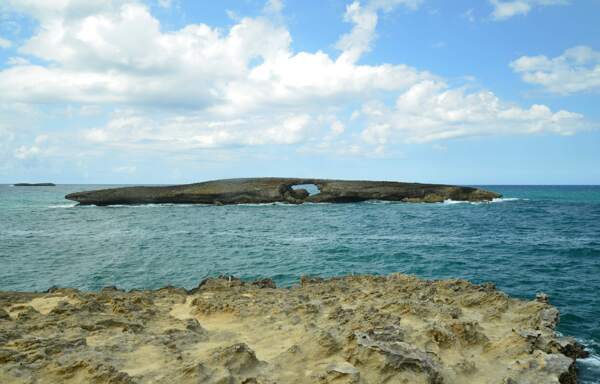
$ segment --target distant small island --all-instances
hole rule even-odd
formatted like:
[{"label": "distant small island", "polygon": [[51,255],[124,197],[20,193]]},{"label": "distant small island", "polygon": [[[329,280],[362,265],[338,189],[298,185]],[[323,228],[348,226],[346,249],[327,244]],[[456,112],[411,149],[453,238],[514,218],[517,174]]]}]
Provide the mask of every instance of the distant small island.
[{"label": "distant small island", "polygon": [[382,181],[364,181],[290,178],[246,178],[209,181],[187,185],[126,187],[73,193],[65,196],[66,199],[76,201],[82,205],[95,205],[102,206],[111,205],[165,203],[178,204],[212,204],[216,205],[254,203],[287,203],[291,204],[314,203],[351,203],[371,200],[434,203],[448,200],[461,201],[489,201],[502,196],[497,193],[477,188],[460,186]]},{"label": "distant small island", "polygon": [[52,186],[56,186],[56,184],[52,183],[15,183],[17,184],[13,184],[13,186],[18,187],[37,187]]}]

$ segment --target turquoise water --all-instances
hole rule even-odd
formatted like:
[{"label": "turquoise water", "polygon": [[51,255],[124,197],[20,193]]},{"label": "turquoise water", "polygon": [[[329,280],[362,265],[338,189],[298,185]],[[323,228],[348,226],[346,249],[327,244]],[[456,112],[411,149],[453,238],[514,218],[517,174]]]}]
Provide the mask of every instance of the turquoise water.
[{"label": "turquoise water", "polygon": [[343,274],[404,272],[427,278],[464,278],[477,282],[490,281],[509,294],[531,300],[538,291],[549,293],[552,303],[561,310],[560,332],[578,337],[595,355],[581,364],[582,383],[600,383],[600,202],[600,186],[493,186],[488,188],[505,194],[502,201],[482,204],[418,204],[384,203],[281,205],[199,206],[154,205],[105,207],[76,207],[62,197],[69,192],[108,187],[87,185],[62,185],[55,187],[13,187],[0,184],[0,290],[45,290],[54,285],[94,290],[111,284],[124,288],[156,288],[169,284],[190,288],[207,276],[225,273],[247,278],[272,277],[280,285],[294,284],[304,274],[329,276]]}]

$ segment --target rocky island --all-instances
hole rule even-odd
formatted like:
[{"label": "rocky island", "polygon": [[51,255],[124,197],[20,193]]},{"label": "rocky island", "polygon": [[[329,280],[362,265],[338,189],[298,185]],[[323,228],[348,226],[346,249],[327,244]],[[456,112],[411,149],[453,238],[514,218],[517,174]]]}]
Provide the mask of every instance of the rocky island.
[{"label": "rocky island", "polygon": [[53,183],[15,183],[17,184],[13,184],[13,186],[18,187],[36,187],[53,186],[57,186]]},{"label": "rocky island", "polygon": [[576,384],[575,360],[587,354],[573,339],[557,336],[554,330],[559,318],[558,310],[549,304],[547,296],[542,294],[530,301],[514,299],[496,290],[492,284],[475,285],[461,280],[421,280],[408,275],[394,274],[387,276],[351,276],[327,279],[305,277],[297,287],[277,288],[269,278],[248,283],[232,277],[208,278],[192,290],[170,287],[149,291],[135,290],[126,292],[111,286],[95,293],[65,288],[54,288],[45,293],[0,292],[0,383],[215,383],[355,383],[460,384],[467,383]]},{"label": "rocky island", "polygon": [[[273,203],[278,202],[296,204],[307,202],[318,203],[346,203],[373,200],[413,202],[442,202],[446,200],[467,201],[489,201],[502,196],[497,193],[470,187],[430,184],[409,183],[382,181],[362,181],[286,178],[247,178],[210,181],[186,185],[166,186],[146,186],[117,188],[73,193],[64,197],[84,205],[100,205],[164,203],[208,204]],[[311,194],[306,188],[312,188],[316,192]]]}]

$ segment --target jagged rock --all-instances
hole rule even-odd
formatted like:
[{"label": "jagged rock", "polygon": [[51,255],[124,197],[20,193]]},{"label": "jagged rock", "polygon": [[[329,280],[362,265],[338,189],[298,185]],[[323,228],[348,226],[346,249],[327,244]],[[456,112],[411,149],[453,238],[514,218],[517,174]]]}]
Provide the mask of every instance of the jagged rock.
[{"label": "jagged rock", "polygon": [[482,332],[482,328],[477,321],[453,321],[450,325],[451,330],[457,339],[464,343],[468,345],[482,345],[488,342],[489,340],[486,335]]},{"label": "jagged rock", "polygon": [[[238,179],[218,180],[186,185],[151,187],[129,187],[80,192],[69,194],[64,198],[88,205],[142,204],[159,203],[214,204],[218,205],[248,203],[270,203],[281,202],[295,204],[306,202],[348,203],[375,200],[437,203],[448,199],[464,201],[488,201],[502,196],[497,193],[470,187],[396,182],[282,178],[248,178]],[[319,193],[311,195],[304,189],[293,189],[295,185],[313,184],[319,189]]]},{"label": "jagged rock", "polygon": [[492,284],[474,285],[462,280],[424,281],[411,276],[395,274],[388,276],[350,276],[327,279],[303,277],[300,285],[276,289],[269,279],[246,283],[232,276],[206,279],[193,291],[167,287],[153,291],[138,290],[127,292],[111,289],[94,292],[81,292],[66,288],[58,288],[45,293],[0,292],[0,382],[59,384],[72,382],[107,383],[146,383],[166,382],[215,384],[220,383],[354,383],[501,383],[538,384],[575,383],[575,361],[587,354],[575,340],[556,336],[554,331],[559,312],[546,302],[516,300],[498,292]]},{"label": "jagged rock", "polygon": [[540,302],[541,303],[549,303],[549,296],[546,294],[542,292],[540,292],[536,294],[536,301]]},{"label": "jagged rock", "polygon": [[4,309],[0,308],[0,320],[9,320],[11,319],[10,316]]},{"label": "jagged rock", "polygon": [[260,279],[252,282],[251,284],[254,286],[261,288],[270,288],[274,289],[276,288],[276,284],[275,283],[272,279],[266,278],[264,279]]},{"label": "jagged rock", "polygon": [[333,354],[341,349],[341,345],[331,333],[327,331],[321,331],[316,335],[318,344],[321,348],[321,350],[325,356],[329,356]]},{"label": "jagged rock", "polygon": [[320,377],[320,382],[323,383],[356,384],[360,383],[360,371],[355,367],[347,362],[340,363],[332,363],[326,367],[326,375]]},{"label": "jagged rock", "polygon": [[574,338],[568,337],[558,337],[549,343],[556,348],[551,351],[555,353],[558,352],[573,359],[581,359],[589,357],[589,352],[585,350],[583,346],[577,342]]},{"label": "jagged rock", "polygon": [[223,348],[219,348],[212,353],[212,361],[227,368],[231,372],[237,374],[243,374],[258,367],[260,363],[255,354],[245,343],[239,343]]},{"label": "jagged rock", "polygon": [[395,328],[389,328],[382,330],[370,330],[366,332],[355,332],[357,342],[360,346],[378,351],[386,356],[387,366],[397,370],[410,369],[425,373],[428,378],[428,383],[433,384],[443,384],[443,379],[441,373],[441,367],[438,358],[434,355],[421,350],[403,341],[402,332]]}]

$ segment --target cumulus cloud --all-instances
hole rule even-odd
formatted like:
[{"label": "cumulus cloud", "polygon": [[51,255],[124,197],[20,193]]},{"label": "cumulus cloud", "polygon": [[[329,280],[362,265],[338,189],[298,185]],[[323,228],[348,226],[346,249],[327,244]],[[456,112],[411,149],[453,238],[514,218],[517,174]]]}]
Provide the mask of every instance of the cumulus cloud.
[{"label": "cumulus cloud", "polygon": [[348,5],[347,4],[344,20],[354,25],[351,31],[340,38],[335,46],[343,52],[338,61],[354,63],[365,53],[370,51],[372,42],[376,36],[375,30],[378,22],[378,12],[389,12],[398,6],[402,5],[410,9],[414,10],[418,8],[423,0],[371,0],[366,3],[366,5],[362,5],[359,1],[355,1]]},{"label": "cumulus cloud", "polygon": [[[578,127],[583,117],[566,111],[554,112],[542,105],[523,108],[503,102],[489,91],[469,92],[462,88],[449,88],[439,76],[401,64],[362,65],[361,59],[372,47],[380,14],[401,7],[411,12],[420,6],[422,0],[373,0],[348,4],[344,17],[353,27],[337,41],[338,56],[322,52],[293,51],[291,33],[277,15],[284,9],[281,0],[271,0],[266,3],[263,16],[236,19],[233,27],[222,29],[203,24],[191,24],[175,31],[165,31],[146,5],[130,0],[62,0],[52,3],[41,0],[9,0],[16,11],[27,13],[39,21],[39,29],[18,49],[20,56],[9,61],[9,66],[0,71],[0,102],[63,107],[71,104],[83,111],[78,116],[104,116],[106,122],[79,128],[77,134],[65,134],[59,139],[64,146],[87,145],[104,148],[146,151],[156,153],[267,145],[297,145],[305,151],[330,151],[346,155],[382,154],[386,145],[395,142],[422,142],[473,135],[516,134],[543,132],[570,133]],[[45,153],[42,144],[20,144],[12,151],[15,158],[26,159]],[[356,104],[363,105],[361,110],[350,116]],[[382,100],[397,100],[391,107]]]},{"label": "cumulus cloud", "polygon": [[53,20],[60,20],[77,19],[85,17],[89,15],[115,10],[121,5],[126,3],[131,0],[30,0],[5,0],[5,7],[13,11],[29,15],[42,23]]},{"label": "cumulus cloud", "polygon": [[[20,48],[21,52],[52,62],[53,66],[25,65],[10,68],[0,73],[0,86],[8,91],[0,96],[7,99],[40,103],[52,102],[115,103],[205,108],[226,113],[245,113],[265,105],[311,102],[319,103],[319,99],[366,92],[401,88],[429,75],[403,65],[360,66],[353,63],[360,55],[354,55],[355,60],[334,59],[322,52],[290,52],[291,37],[287,29],[263,17],[242,19],[226,33],[204,24],[189,25],[179,31],[162,33],[158,22],[142,4],[126,4],[116,8],[107,6],[104,11],[76,19],[44,19],[40,31]],[[277,2],[270,2],[270,7],[278,7]]]},{"label": "cumulus cloud", "polygon": [[600,52],[586,46],[578,46],[566,50],[563,54],[554,58],[549,58],[543,55],[537,56],[523,56],[509,64],[516,73],[521,74],[523,80],[528,83],[539,85],[543,87],[550,92],[561,94],[570,94],[579,92],[594,91],[600,90]]},{"label": "cumulus cloud", "polygon": [[[124,148],[169,151],[174,151],[262,145],[272,144],[277,145],[285,145],[301,143],[328,128],[324,116],[313,117],[308,114],[284,114],[276,116],[253,116],[246,118],[219,120],[210,120],[203,114],[174,115],[162,118],[149,118],[133,111],[122,111],[114,115],[106,126],[82,131],[82,139],[86,142]],[[335,126],[336,133],[340,131],[341,127]]]},{"label": "cumulus cloud", "polygon": [[464,88],[451,89],[444,82],[425,81],[414,85],[407,91],[399,95],[392,107],[377,103],[365,104],[360,113],[366,121],[367,127],[361,133],[362,139],[369,144],[381,146],[396,142],[419,143],[460,137],[473,136],[519,134],[528,134],[546,132],[568,135],[582,127],[583,115],[565,111],[552,112],[546,105],[533,105],[529,108],[524,108],[503,102],[490,91],[469,92]]},{"label": "cumulus cloud", "polygon": [[569,4],[570,0],[512,0],[508,1],[504,0],[489,0],[494,9],[491,15],[494,20],[505,20],[518,15],[525,15],[531,11],[534,7],[554,5],[564,5]]}]

